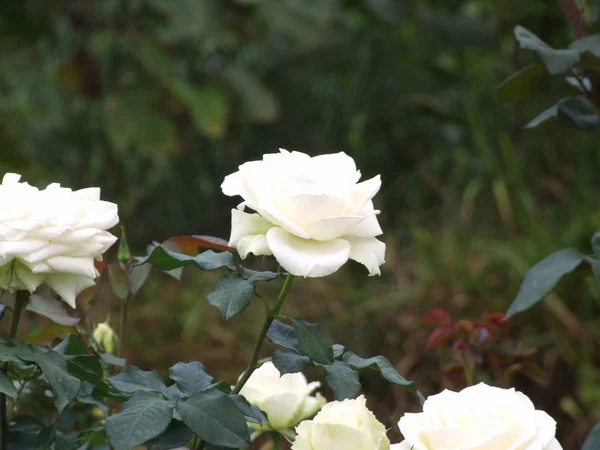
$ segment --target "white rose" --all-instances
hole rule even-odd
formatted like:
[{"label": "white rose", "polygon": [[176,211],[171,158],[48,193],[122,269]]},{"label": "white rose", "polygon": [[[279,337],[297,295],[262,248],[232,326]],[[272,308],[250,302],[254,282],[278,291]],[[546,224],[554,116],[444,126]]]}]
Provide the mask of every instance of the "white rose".
[{"label": "white rose", "polygon": [[[360,175],[352,158],[343,153],[322,155],[314,157],[298,152],[291,152],[281,149],[279,154],[265,154],[262,161],[252,161],[239,166],[239,171],[226,177],[221,187],[227,196],[241,196],[244,201],[232,213],[232,230],[229,244],[237,249],[243,259],[250,253],[257,255],[273,255],[282,267],[291,274],[307,277],[322,277],[335,272],[350,259],[357,261],[367,267],[370,275],[380,275],[379,266],[385,262],[385,244],[374,237],[383,233],[375,216],[380,212],[375,210],[371,200],[381,187],[380,175],[358,184]],[[254,210],[257,214],[243,213],[244,206]]]},{"label": "white rose", "polygon": [[325,405],[313,420],[304,421],[296,428],[297,436],[292,446],[292,450],[390,450],[390,443],[385,428],[375,417],[371,411],[367,409],[365,397],[361,395],[356,399],[332,402]]},{"label": "white rose", "polygon": [[325,398],[318,393],[314,396],[310,396],[320,385],[319,381],[308,383],[303,373],[291,373],[282,375],[271,362],[267,362],[255,370],[240,392],[240,395],[244,396],[249,403],[256,406],[267,414],[270,428],[275,429],[281,429],[292,428],[302,420],[312,416],[325,404]]},{"label": "white rose", "polygon": [[555,437],[556,422],[546,413],[536,409],[527,396],[512,389],[501,389],[481,383],[458,392],[446,390],[439,394],[431,396],[425,401],[422,413],[407,413],[400,419],[399,427],[405,439],[402,443],[392,445],[392,450],[440,450],[449,449],[472,450],[563,450]]},{"label": "white rose", "polygon": [[99,274],[94,265],[94,259],[101,260],[102,254],[116,241],[116,237],[105,231],[118,223],[117,205],[100,200],[100,188],[91,188],[74,191],[54,183],[42,190],[19,181],[20,175],[9,173],[4,175],[0,189],[0,288],[12,291],[25,290],[32,292],[42,283],[46,283],[71,306],[75,308],[75,297],[82,290],[93,285],[95,279]]}]

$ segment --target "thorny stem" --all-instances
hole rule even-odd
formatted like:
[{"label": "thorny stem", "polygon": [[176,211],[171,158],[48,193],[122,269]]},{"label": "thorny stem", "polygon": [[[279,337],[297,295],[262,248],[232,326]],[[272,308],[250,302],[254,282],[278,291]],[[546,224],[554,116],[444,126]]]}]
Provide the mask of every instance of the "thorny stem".
[{"label": "thorny stem", "polygon": [[[238,394],[256,369],[257,367],[257,363],[261,349],[268,331],[272,323],[278,315],[291,286],[293,279],[293,275],[288,274],[285,280],[276,302],[273,308],[267,310],[267,314],[253,351],[250,361],[245,371],[233,389],[231,394]],[[201,439],[192,447],[196,450],[202,450],[206,443]]]}]

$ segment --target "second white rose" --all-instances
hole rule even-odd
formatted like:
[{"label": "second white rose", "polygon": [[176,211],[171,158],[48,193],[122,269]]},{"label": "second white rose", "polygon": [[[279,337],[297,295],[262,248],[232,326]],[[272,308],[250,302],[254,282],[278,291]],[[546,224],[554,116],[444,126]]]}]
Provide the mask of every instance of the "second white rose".
[{"label": "second white rose", "polygon": [[281,375],[275,366],[269,361],[255,370],[240,392],[240,395],[244,396],[248,402],[258,407],[267,414],[270,428],[275,429],[285,429],[292,428],[302,420],[313,416],[326,402],[325,398],[318,393],[314,396],[310,395],[321,386],[319,382],[308,383],[303,373],[293,373]]},{"label": "second white rose", "polygon": [[[230,245],[236,248],[243,259],[250,253],[257,255],[273,255],[282,267],[291,274],[306,277],[323,277],[335,272],[351,258],[367,267],[370,275],[380,275],[379,266],[385,262],[385,244],[374,237],[382,234],[372,200],[382,185],[379,175],[363,182],[358,182],[361,176],[352,158],[344,153],[329,154],[312,157],[300,152],[289,152],[282,149],[279,154],[265,154],[262,161],[251,161],[240,166],[238,171],[226,177],[221,187],[227,196],[240,196],[244,199],[237,209],[232,210],[232,226]],[[252,209],[256,214],[243,213],[245,207]]]},{"label": "second white rose", "polygon": [[297,436],[292,446],[292,450],[390,450],[390,444],[384,425],[379,422],[374,415],[366,406],[366,399],[362,395],[355,399],[333,402],[326,404],[313,420],[304,421],[296,428]]}]

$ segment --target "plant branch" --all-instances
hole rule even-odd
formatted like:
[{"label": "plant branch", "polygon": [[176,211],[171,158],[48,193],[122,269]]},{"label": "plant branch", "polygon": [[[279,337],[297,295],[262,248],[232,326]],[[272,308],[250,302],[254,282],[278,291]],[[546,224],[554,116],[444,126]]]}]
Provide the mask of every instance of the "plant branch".
[{"label": "plant branch", "polygon": [[[20,290],[16,293],[9,334],[11,338],[15,338],[17,333],[19,323],[22,311],[29,296],[29,292]],[[7,399],[5,394],[0,394],[0,450],[7,450],[8,441],[7,440],[8,428]],[[1,368],[2,372],[6,372],[7,368],[7,363],[4,363]],[[16,402],[16,397],[13,402]]]},{"label": "plant branch", "polygon": [[256,369],[258,359],[261,348],[268,331],[272,323],[280,310],[292,284],[293,276],[288,274],[285,280],[275,305],[272,309],[268,310],[265,320],[257,341],[255,345],[251,359],[246,370],[235,386],[232,391],[233,394],[238,394],[241,390],[252,374]]},{"label": "plant branch", "polygon": [[584,17],[584,9],[578,7],[575,0],[561,0],[565,16],[574,34],[577,38],[581,38],[586,36],[587,32]]},{"label": "plant branch", "polygon": [[[267,309],[267,314],[253,351],[250,361],[245,371],[233,389],[231,394],[238,394],[256,369],[257,367],[257,363],[262,345],[266,337],[268,330],[278,314],[288,293],[292,283],[293,275],[288,274],[285,280],[276,302],[272,309]],[[202,450],[205,446],[205,441],[201,439],[192,446],[196,450]]]}]

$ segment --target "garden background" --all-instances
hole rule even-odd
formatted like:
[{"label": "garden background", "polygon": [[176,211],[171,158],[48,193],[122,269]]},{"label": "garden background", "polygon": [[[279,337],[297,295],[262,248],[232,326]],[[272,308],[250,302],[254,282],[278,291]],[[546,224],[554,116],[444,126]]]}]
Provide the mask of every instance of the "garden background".
[{"label": "garden background", "polygon": [[[148,244],[178,235],[203,234],[228,238],[230,213],[237,201],[221,194],[220,183],[242,163],[285,148],[313,155],[343,151],[354,157],[365,179],[381,173],[384,186],[376,198],[388,251],[381,278],[368,278],[360,265],[351,263],[334,276],[316,280],[298,280],[285,309],[323,324],[330,334],[360,354],[383,354],[427,395],[462,382],[442,374],[453,360],[450,349],[425,349],[431,328],[419,319],[433,308],[443,307],[456,319],[478,320],[484,313],[505,312],[529,266],[558,249],[571,246],[588,251],[589,237],[600,228],[600,155],[595,134],[575,130],[555,121],[530,130],[522,127],[542,110],[576,89],[560,80],[543,80],[533,101],[503,104],[498,100],[496,87],[513,72],[535,59],[535,55],[520,51],[512,30],[519,23],[558,49],[574,40],[559,0],[344,0],[80,0],[0,2],[0,172],[20,172],[34,186],[56,181],[72,187],[101,186],[104,198],[117,203],[133,254],[142,255]],[[505,349],[538,349],[526,364],[507,369],[503,379],[480,379],[517,387],[559,422],[558,437],[566,450],[579,446],[590,427],[600,419],[600,289],[592,278],[573,276],[533,310],[516,317],[498,345]],[[130,364],[164,371],[177,360],[201,360],[212,374],[232,382],[247,362],[260,315],[247,314],[224,325],[219,312],[204,301],[216,279],[211,273],[188,270],[181,280],[155,275],[130,305],[126,355]],[[416,408],[413,397],[374,378],[365,380],[365,390],[379,418],[390,427],[398,413]],[[95,300],[92,321],[101,322],[108,313],[116,329],[120,300],[106,287]],[[43,339],[47,322],[29,321],[30,340]],[[255,265],[271,264],[255,257]]]}]

